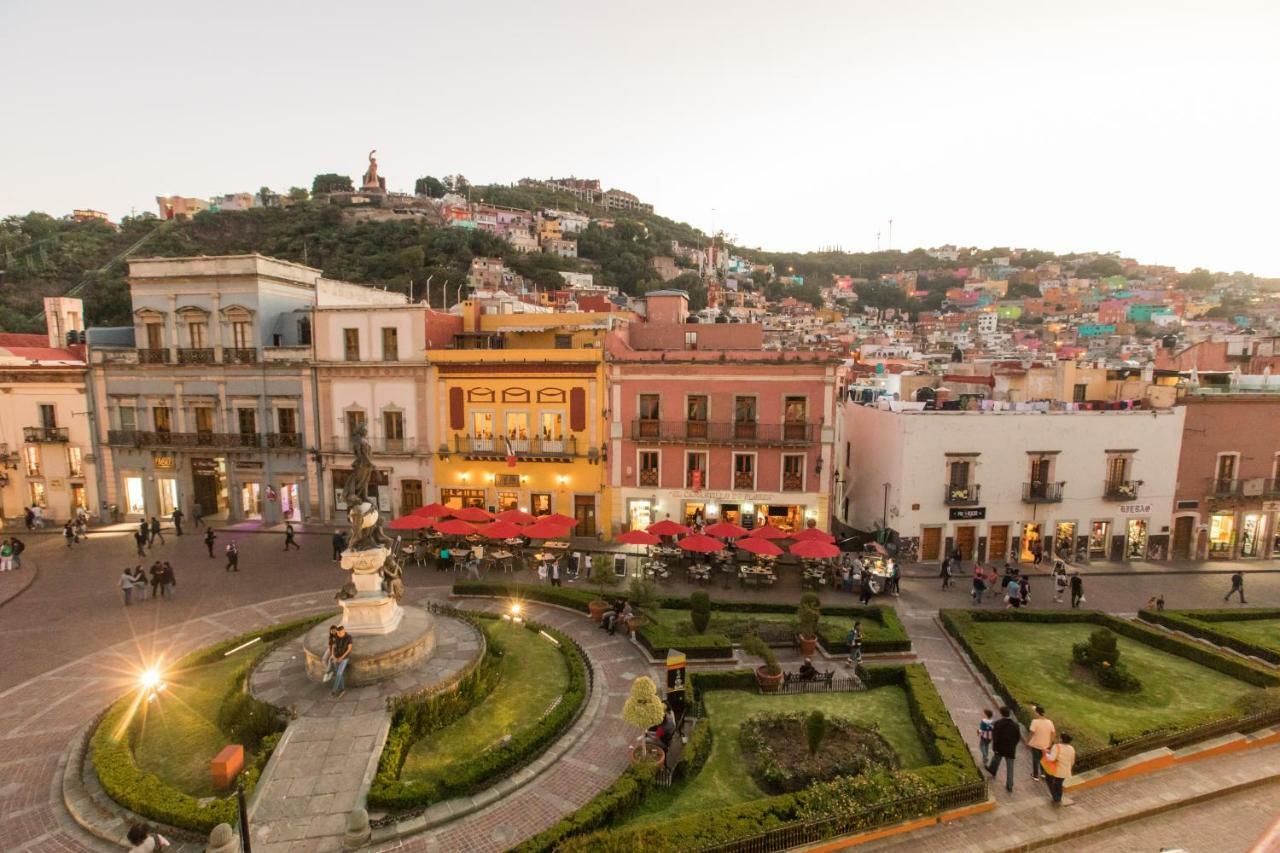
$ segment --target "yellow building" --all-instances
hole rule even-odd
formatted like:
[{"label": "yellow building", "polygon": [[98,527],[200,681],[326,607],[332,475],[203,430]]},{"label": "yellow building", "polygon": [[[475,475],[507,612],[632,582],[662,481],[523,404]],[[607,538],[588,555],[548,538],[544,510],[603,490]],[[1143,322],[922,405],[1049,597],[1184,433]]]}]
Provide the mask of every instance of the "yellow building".
[{"label": "yellow building", "polygon": [[498,512],[516,507],[536,515],[556,513],[578,519],[575,536],[606,536],[611,529],[610,505],[606,490],[606,395],[602,343],[604,334],[622,317],[608,314],[484,314],[476,304],[464,305],[464,330],[456,342],[464,348],[428,351],[428,399],[439,400],[435,478],[440,503],[453,506],[480,506]]}]

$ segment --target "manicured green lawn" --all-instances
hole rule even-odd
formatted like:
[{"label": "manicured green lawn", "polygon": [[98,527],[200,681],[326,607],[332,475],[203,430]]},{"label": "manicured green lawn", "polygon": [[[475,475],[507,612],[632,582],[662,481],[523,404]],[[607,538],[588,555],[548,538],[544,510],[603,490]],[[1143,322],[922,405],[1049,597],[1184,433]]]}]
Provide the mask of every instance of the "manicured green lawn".
[{"label": "manicured green lawn", "polygon": [[710,691],[704,698],[713,733],[713,744],[711,753],[701,771],[688,782],[651,792],[640,809],[624,823],[631,825],[654,822],[691,813],[726,807],[766,796],[747,773],[738,740],[738,731],[742,721],[757,714],[820,710],[830,717],[842,717],[863,725],[878,724],[881,733],[895,750],[904,769],[928,765],[931,761],[911,722],[905,691],[895,685],[862,692],[844,692],[767,696],[745,691]]},{"label": "manicured green lawn", "polygon": [[163,781],[182,791],[197,797],[214,794],[210,772],[210,761],[230,740],[215,724],[218,710],[232,683],[237,670],[246,660],[242,654],[195,669],[169,675],[165,690],[146,706],[146,717],[134,746],[135,761],[142,770],[154,774]]},{"label": "manicured green lawn", "polygon": [[500,663],[500,681],[491,694],[462,718],[414,743],[407,756],[401,774],[401,780],[437,781],[448,776],[452,768],[494,746],[507,734],[514,735],[537,722],[568,685],[569,671],[560,649],[537,633],[505,622],[485,622],[484,629],[487,635],[501,644],[505,651]]},{"label": "manicured green lawn", "polygon": [[1182,724],[1214,712],[1228,713],[1233,700],[1256,689],[1252,686],[1202,665],[1122,636],[1118,637],[1121,661],[1141,680],[1143,688],[1135,693],[1118,693],[1074,679],[1071,670],[1071,644],[1085,640],[1097,627],[1089,624],[988,622],[975,621],[967,628],[971,644],[1022,705],[1041,704],[1059,729],[1071,731],[1080,747],[1092,748],[1108,744],[1113,733],[1130,735],[1163,726]]},{"label": "manicured green lawn", "polygon": [[1259,619],[1257,620],[1223,621],[1201,622],[1206,626],[1228,636],[1280,652],[1280,619]]}]

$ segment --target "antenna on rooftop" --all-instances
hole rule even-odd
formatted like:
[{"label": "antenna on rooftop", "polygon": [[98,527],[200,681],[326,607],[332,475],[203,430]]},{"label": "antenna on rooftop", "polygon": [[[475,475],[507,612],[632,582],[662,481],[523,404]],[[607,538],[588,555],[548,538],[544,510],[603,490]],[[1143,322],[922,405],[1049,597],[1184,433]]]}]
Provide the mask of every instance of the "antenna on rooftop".
[{"label": "antenna on rooftop", "polygon": [[888,233],[888,248],[891,252],[892,248],[893,224],[894,219],[890,218],[888,224],[889,228]]}]

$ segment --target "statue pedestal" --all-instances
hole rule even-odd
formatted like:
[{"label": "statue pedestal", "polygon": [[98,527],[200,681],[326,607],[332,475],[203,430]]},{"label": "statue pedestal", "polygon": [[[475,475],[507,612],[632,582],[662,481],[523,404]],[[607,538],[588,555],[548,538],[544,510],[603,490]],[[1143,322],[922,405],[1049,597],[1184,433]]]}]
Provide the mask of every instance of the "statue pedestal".
[{"label": "statue pedestal", "polygon": [[352,571],[351,580],[358,592],[354,598],[340,600],[343,613],[343,622],[349,634],[356,636],[387,635],[399,628],[403,615],[403,610],[394,598],[383,591],[380,570],[391,552],[385,546],[357,551],[345,550],[341,556],[342,568]]}]

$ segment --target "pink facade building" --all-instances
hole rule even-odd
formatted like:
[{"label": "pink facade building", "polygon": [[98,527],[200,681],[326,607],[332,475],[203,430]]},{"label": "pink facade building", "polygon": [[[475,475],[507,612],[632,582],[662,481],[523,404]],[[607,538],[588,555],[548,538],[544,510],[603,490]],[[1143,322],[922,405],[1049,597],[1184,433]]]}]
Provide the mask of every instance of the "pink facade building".
[{"label": "pink facade building", "polygon": [[841,368],[839,356],[828,352],[774,352],[761,348],[762,332],[757,324],[688,324],[685,296],[668,291],[649,295],[648,322],[623,327],[608,336],[606,358],[610,389],[609,474],[618,529],[642,528],[666,517],[685,524],[726,520],[750,529],[767,523],[792,531],[812,524],[828,529],[835,419]]}]

